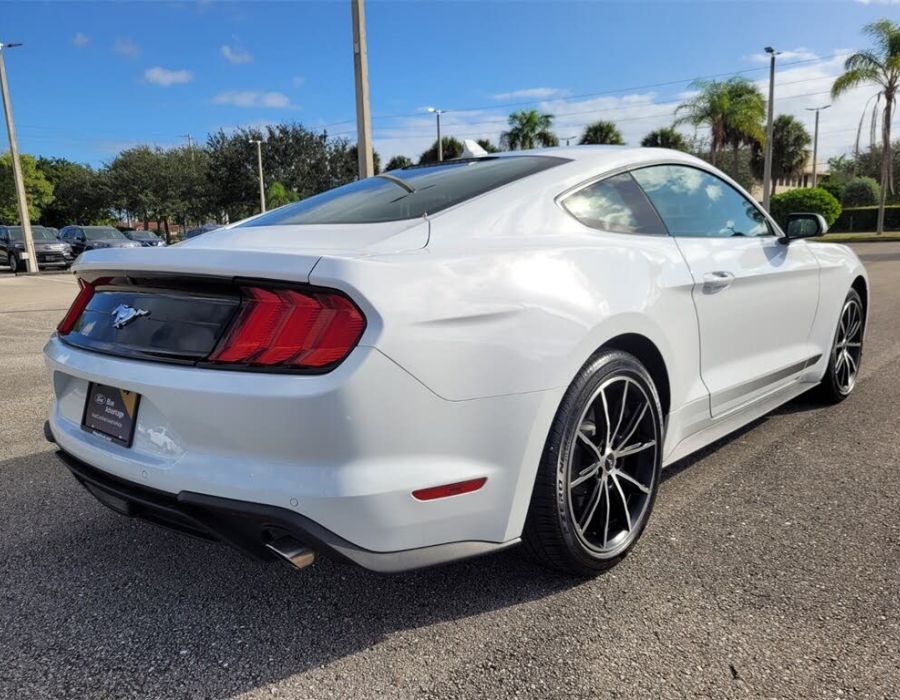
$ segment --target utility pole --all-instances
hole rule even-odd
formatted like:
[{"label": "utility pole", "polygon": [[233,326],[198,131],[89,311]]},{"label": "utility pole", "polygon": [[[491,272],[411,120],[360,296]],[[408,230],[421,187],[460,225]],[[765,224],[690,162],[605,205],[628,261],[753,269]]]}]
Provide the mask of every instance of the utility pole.
[{"label": "utility pole", "polygon": [[266,206],[264,186],[263,168],[262,161],[261,148],[262,140],[254,139],[250,139],[249,143],[256,143],[258,160],[258,171],[260,195],[261,214],[266,212]]},{"label": "utility pole", "polygon": [[4,60],[4,49],[20,47],[21,43],[0,44],[0,89],[2,96],[10,147],[17,201],[24,238],[27,258],[26,263],[28,272],[35,273],[39,272],[30,221],[26,195],[11,106]]},{"label": "utility pole", "polygon": [[359,172],[360,179],[374,176],[374,163],[371,128],[371,112],[370,108],[364,0],[351,0],[356,98],[357,126],[358,137],[357,144]]},{"label": "utility pole", "polygon": [[770,67],[767,126],[766,137],[764,166],[763,189],[763,206],[766,211],[770,210],[772,165],[773,153],[773,131],[774,109],[774,90],[775,64],[776,56],[781,53],[770,47],[765,47],[765,52],[770,55]]},{"label": "utility pole", "polygon": [[565,140],[565,144],[567,147],[570,146],[570,141],[573,139],[577,138],[577,136],[568,136],[566,137],[561,137],[561,140]]},{"label": "utility pole", "polygon": [[817,185],[817,149],[819,129],[819,112],[825,109],[827,109],[831,106],[830,104],[821,107],[807,108],[807,111],[815,111],[815,121],[813,147],[812,174],[812,186],[814,189]]},{"label": "utility pole", "polygon": [[189,150],[191,155],[191,160],[194,161],[194,150],[192,134],[189,133],[182,136],[187,139],[188,143]]},{"label": "utility pole", "polygon": [[435,114],[436,118],[437,140],[437,150],[438,162],[443,162],[443,155],[441,131],[441,124],[440,120],[441,116],[445,111],[432,107],[428,107],[427,111]]}]

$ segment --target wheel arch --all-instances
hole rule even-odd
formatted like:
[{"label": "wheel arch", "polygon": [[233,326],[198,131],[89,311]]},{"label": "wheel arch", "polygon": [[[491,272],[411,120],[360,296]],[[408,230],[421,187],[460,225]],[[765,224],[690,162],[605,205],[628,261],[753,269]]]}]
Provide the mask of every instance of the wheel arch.
[{"label": "wheel arch", "polygon": [[671,390],[668,370],[662,354],[652,340],[638,333],[624,333],[608,340],[598,350],[614,349],[624,351],[636,357],[645,367],[656,385],[663,411],[663,417],[668,416],[671,405]]},{"label": "wheel arch", "polygon": [[865,279],[861,274],[852,281],[851,288],[854,289],[859,294],[862,300],[864,309],[868,315],[869,302],[868,295],[868,286]]}]

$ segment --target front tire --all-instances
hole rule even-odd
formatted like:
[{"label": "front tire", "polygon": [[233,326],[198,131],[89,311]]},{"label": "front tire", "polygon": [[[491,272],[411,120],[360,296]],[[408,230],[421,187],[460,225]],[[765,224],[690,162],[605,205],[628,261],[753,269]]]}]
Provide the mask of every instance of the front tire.
[{"label": "front tire", "polygon": [[843,305],[832,345],[829,363],[818,391],[818,396],[824,403],[835,404],[845,400],[855,388],[862,358],[866,314],[861,297],[855,289],[850,289]]},{"label": "front tire", "polygon": [[625,557],[640,537],[652,511],[659,485],[662,457],[663,426],[661,406],[653,380],[642,364],[630,354],[615,350],[600,351],[583,367],[565,394],[550,431],[538,471],[523,535],[524,549],[543,565],[575,575],[591,576],[609,568]]},{"label": "front tire", "polygon": [[12,253],[8,253],[7,262],[11,272],[14,274],[18,272],[19,266],[18,259],[16,255]]}]

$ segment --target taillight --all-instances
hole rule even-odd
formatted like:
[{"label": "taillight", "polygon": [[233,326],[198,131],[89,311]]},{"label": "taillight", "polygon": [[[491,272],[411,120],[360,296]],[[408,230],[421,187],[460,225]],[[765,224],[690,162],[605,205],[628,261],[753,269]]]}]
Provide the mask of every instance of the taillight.
[{"label": "taillight", "polygon": [[66,314],[57,327],[57,331],[59,335],[65,335],[71,332],[75,324],[87,306],[94,294],[94,286],[83,279],[78,280],[80,288],[78,294]]},{"label": "taillight", "polygon": [[269,289],[258,287],[244,287],[241,307],[231,327],[209,358],[212,362],[245,364],[251,366],[320,369],[336,364],[345,358],[356,345],[365,327],[365,319],[354,303],[340,294],[323,291],[301,291],[290,289]]}]

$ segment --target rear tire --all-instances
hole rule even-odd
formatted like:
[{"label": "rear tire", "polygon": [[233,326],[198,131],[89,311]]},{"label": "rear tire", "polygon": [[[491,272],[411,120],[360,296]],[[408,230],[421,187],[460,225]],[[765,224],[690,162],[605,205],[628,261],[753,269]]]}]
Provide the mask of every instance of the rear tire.
[{"label": "rear tire", "polygon": [[593,576],[613,566],[631,551],[642,533],[652,511],[658,489],[662,458],[663,424],[661,407],[656,388],[648,372],[636,358],[622,351],[608,350],[596,353],[580,371],[564,396],[551,428],[538,470],[523,534],[524,550],[543,565],[578,576]]},{"label": "rear tire", "polygon": [[855,387],[862,358],[866,316],[866,311],[859,293],[854,289],[850,289],[843,305],[830,352],[829,363],[821,383],[816,391],[818,400],[827,404],[836,404],[847,398]]}]

